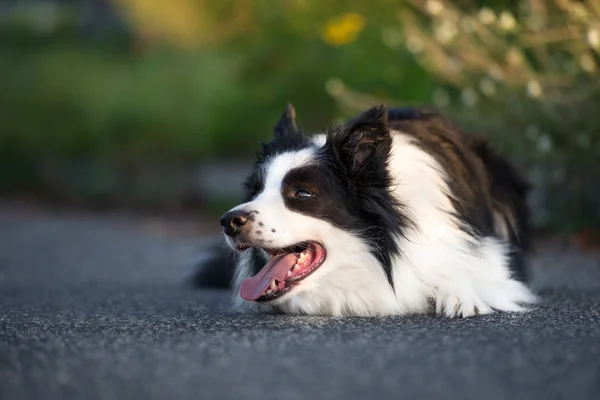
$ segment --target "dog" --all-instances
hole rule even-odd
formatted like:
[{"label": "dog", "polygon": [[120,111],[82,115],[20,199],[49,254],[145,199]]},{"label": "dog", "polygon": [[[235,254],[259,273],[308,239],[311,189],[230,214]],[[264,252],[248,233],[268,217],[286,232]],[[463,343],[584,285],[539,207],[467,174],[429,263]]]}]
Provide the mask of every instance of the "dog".
[{"label": "dog", "polygon": [[527,200],[529,185],[509,161],[495,152],[484,138],[466,134],[437,110],[425,107],[389,108],[383,105],[371,108],[345,123],[330,128],[324,133],[306,136],[296,121],[296,112],[290,103],[275,126],[272,141],[263,144],[251,173],[244,183],[245,197],[242,203],[225,213],[220,220],[227,245],[237,256],[232,276],[233,308],[238,311],[271,312],[290,314],[364,317],[421,314],[434,314],[451,318],[528,310],[538,299],[528,286],[527,262],[531,252],[531,233]]}]

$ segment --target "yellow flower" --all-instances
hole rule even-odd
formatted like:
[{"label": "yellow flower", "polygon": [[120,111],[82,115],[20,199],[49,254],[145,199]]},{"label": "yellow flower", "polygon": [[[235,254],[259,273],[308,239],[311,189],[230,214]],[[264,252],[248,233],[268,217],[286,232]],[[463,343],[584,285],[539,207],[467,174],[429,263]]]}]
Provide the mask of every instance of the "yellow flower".
[{"label": "yellow flower", "polygon": [[360,14],[349,12],[337,17],[329,19],[326,24],[323,34],[323,40],[327,43],[333,46],[339,46],[350,43],[356,40],[358,36],[363,29],[366,23],[365,18]]}]

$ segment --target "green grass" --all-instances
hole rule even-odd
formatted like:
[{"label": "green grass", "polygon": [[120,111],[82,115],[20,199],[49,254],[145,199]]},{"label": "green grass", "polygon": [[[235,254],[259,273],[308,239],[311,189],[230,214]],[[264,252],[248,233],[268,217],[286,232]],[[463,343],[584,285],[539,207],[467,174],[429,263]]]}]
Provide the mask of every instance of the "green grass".
[{"label": "green grass", "polygon": [[104,157],[120,159],[153,158],[176,158],[180,160],[209,156],[232,139],[233,122],[223,117],[222,110],[241,101],[239,86],[235,81],[235,61],[216,54],[189,55],[178,53],[156,53],[134,57],[100,52],[82,48],[47,48],[28,54],[4,54],[0,60],[0,75],[4,77],[0,97],[0,112],[4,116],[0,129],[1,144],[29,156],[54,157]]}]

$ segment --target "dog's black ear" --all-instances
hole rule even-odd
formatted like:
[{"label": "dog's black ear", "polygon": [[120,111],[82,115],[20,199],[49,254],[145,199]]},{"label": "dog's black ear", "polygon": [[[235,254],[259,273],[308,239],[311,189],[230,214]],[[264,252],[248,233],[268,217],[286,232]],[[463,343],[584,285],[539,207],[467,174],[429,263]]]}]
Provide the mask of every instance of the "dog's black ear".
[{"label": "dog's black ear", "polygon": [[392,140],[388,128],[388,117],[387,106],[379,105],[368,110],[357,117],[351,120],[342,127],[329,133],[327,141],[333,150],[338,160],[352,178],[368,175],[385,167],[391,147]]},{"label": "dog's black ear", "polygon": [[292,104],[288,104],[285,110],[279,120],[274,127],[274,138],[275,140],[287,137],[291,137],[295,136],[302,135],[302,131],[298,126],[296,122],[296,112]]},{"label": "dog's black ear", "polygon": [[273,132],[273,136],[270,142],[261,142],[262,150],[262,155],[268,154],[276,151],[277,148],[286,147],[298,147],[306,141],[301,128],[296,121],[296,112],[292,104],[288,104],[285,109],[278,122],[274,125]]}]

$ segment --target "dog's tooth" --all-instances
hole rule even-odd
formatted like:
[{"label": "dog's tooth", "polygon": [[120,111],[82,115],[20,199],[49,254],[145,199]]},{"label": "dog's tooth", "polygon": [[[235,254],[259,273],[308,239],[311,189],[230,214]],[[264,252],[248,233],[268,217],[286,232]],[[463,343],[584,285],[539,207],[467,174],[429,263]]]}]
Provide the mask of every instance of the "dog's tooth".
[{"label": "dog's tooth", "polygon": [[290,277],[292,274],[291,270],[290,272],[289,270],[286,275],[286,277]]},{"label": "dog's tooth", "polygon": [[292,269],[292,271],[296,271],[296,270],[300,269],[300,266],[297,264],[296,263]]},{"label": "dog's tooth", "polygon": [[277,285],[275,281],[276,280],[272,280],[270,284],[270,289],[275,290],[277,289]]}]

